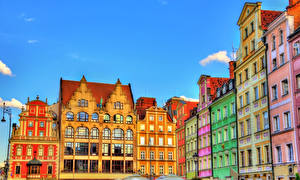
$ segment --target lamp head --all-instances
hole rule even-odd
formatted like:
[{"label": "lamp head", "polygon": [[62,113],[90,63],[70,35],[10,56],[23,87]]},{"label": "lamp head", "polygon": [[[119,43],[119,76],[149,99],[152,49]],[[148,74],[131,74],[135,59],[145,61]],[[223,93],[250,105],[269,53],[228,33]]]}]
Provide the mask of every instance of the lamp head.
[{"label": "lamp head", "polygon": [[1,120],[2,123],[3,121],[3,123],[7,121],[5,119],[4,116]]}]

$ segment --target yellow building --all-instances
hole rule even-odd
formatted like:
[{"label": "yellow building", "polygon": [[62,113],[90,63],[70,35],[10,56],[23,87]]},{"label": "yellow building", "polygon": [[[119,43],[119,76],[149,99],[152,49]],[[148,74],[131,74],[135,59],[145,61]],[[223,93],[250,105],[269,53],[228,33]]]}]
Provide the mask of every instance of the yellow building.
[{"label": "yellow building", "polygon": [[110,179],[123,178],[135,172],[136,170],[136,142],[135,136],[136,128],[136,117],[134,113],[134,103],[130,85],[124,85],[118,80],[116,84],[109,84],[89,82],[88,83],[84,77],[79,81],[60,80],[60,106],[59,110],[60,130],[60,170],[59,179]]},{"label": "yellow building", "polygon": [[272,164],[270,140],[269,118],[268,115],[268,102],[267,89],[266,72],[265,47],[262,41],[263,33],[267,28],[267,25],[273,21],[281,12],[261,10],[261,2],[255,3],[245,3],[244,7],[239,18],[238,23],[240,30],[240,46],[238,51],[235,71],[237,95],[236,94],[237,102],[238,135],[239,155],[239,172],[241,179],[272,179]]},{"label": "yellow building", "polygon": [[137,128],[137,168],[139,173],[148,178],[152,178],[164,175],[177,174],[176,161],[176,153],[175,124],[168,115],[166,110],[157,106],[155,98],[146,98],[142,97],[137,100],[136,108],[138,117]]}]

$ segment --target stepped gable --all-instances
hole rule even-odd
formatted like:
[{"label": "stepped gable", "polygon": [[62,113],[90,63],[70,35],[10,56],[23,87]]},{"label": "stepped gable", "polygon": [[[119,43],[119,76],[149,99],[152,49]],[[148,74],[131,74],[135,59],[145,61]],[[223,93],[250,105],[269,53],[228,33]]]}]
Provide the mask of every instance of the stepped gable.
[{"label": "stepped gable", "polygon": [[[115,90],[116,86],[119,82],[119,79],[117,83],[117,84],[116,84],[96,83],[97,82],[87,82],[84,77],[83,77],[81,81],[76,81],[68,80],[61,80],[61,94],[62,102],[64,105],[68,103],[71,98],[73,94],[80,85],[80,84],[82,80],[86,82],[87,86],[91,91],[97,103],[100,103],[101,97],[104,105],[105,104],[107,100],[114,90]],[[127,97],[132,107],[134,107],[133,97],[132,94],[130,84],[128,85],[121,85],[123,91]]]},{"label": "stepped gable", "polygon": [[261,10],[261,22],[262,28],[263,30],[267,30],[268,29],[268,25],[276,19],[282,12],[283,11],[277,11],[265,10]]}]

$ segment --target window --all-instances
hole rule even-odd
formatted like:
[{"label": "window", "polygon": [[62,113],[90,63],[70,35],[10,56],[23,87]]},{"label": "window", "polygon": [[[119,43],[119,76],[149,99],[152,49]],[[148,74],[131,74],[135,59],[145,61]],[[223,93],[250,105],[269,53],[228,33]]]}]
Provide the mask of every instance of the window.
[{"label": "window", "polygon": [[40,122],[39,125],[39,127],[44,127],[44,122]]},{"label": "window", "polygon": [[291,128],[291,123],[290,112],[286,112],[284,114],[285,126],[286,130],[288,128]]},{"label": "window", "polygon": [[280,53],[280,65],[283,65],[285,63],[284,54],[283,52],[281,55]]},{"label": "window", "polygon": [[77,115],[77,121],[87,122],[88,120],[88,114],[85,112],[79,112]]},{"label": "window", "polygon": [[228,136],[228,130],[226,129],[224,129],[224,141],[227,141],[229,139]]},{"label": "window", "polygon": [[245,40],[248,36],[248,28],[245,28],[244,32],[245,30],[245,38],[244,38]]},{"label": "window", "polygon": [[254,51],[255,49],[255,40],[254,38],[251,42],[251,47],[252,49],[250,50]]},{"label": "window", "polygon": [[33,123],[34,122],[30,121],[29,120],[28,127],[33,127]]},{"label": "window", "polygon": [[71,142],[65,142],[65,146],[64,153],[66,155],[73,155],[73,150],[74,152],[73,147],[73,143]]},{"label": "window", "polygon": [[286,79],[281,82],[282,86],[283,96],[287,95],[289,92],[288,88],[289,90],[288,85],[288,80]]},{"label": "window", "polygon": [[93,173],[97,173],[98,171],[98,160],[90,160],[90,172]]},{"label": "window", "polygon": [[168,138],[168,146],[172,146],[172,138]]},{"label": "window", "polygon": [[128,157],[132,157],[133,155],[133,144],[125,144],[125,155]]},{"label": "window", "polygon": [[269,127],[268,113],[269,112],[263,112],[264,122],[264,129],[268,129]]},{"label": "window", "polygon": [[32,147],[28,147],[27,150],[27,156],[32,156]]},{"label": "window", "polygon": [[248,152],[248,166],[252,166],[252,150],[247,150]]},{"label": "window", "polygon": [[150,131],[154,131],[154,125],[150,125],[150,127],[149,125]]},{"label": "window", "polygon": [[222,141],[222,134],[220,130],[218,133],[218,143],[221,143]]},{"label": "window", "polygon": [[128,124],[132,124],[133,123],[133,119],[132,116],[127,116],[126,119],[126,123]]},{"label": "window", "polygon": [[110,156],[111,154],[111,145],[109,144],[102,144],[102,155],[105,156]]},{"label": "window", "polygon": [[98,128],[95,127],[91,129],[91,138],[94,139],[98,139],[99,137],[99,132]]},{"label": "window", "polygon": [[224,106],[224,116],[225,118],[228,117],[228,110],[227,106]]},{"label": "window", "polygon": [[283,38],[284,40],[283,35],[283,30],[281,30],[279,31],[280,35],[280,45],[283,44]]},{"label": "window", "polygon": [[78,127],[76,130],[76,138],[87,139],[88,139],[89,135],[89,131],[87,127]]},{"label": "window", "polygon": [[221,113],[220,109],[217,110],[218,114],[217,112],[218,120],[219,122],[221,119]]},{"label": "window", "polygon": [[255,100],[258,100],[259,98],[259,92],[258,87],[254,87]]},{"label": "window", "polygon": [[282,155],[281,146],[277,146],[276,148],[277,154],[277,162],[280,163],[282,162]]},{"label": "window", "polygon": [[257,63],[255,61],[253,64],[253,75],[257,74]]},{"label": "window", "polygon": [[133,140],[133,131],[129,129],[128,129],[126,133],[126,140]]},{"label": "window", "polygon": [[245,158],[244,151],[239,152],[241,153],[241,157],[240,155],[241,158],[241,161],[242,167],[245,167]]},{"label": "window", "polygon": [[81,107],[88,107],[88,100],[82,99],[80,100],[78,100],[78,106]]},{"label": "window", "polygon": [[228,166],[229,164],[229,155],[227,154],[225,154],[225,166]]},{"label": "window", "polygon": [[298,89],[300,89],[300,74],[296,75],[297,90]]},{"label": "window", "polygon": [[88,150],[89,146],[88,143],[75,143],[75,154],[78,155],[88,155]]},{"label": "window", "polygon": [[261,148],[259,147],[255,148],[257,149],[257,154],[258,158],[257,159],[257,163],[260,164],[262,163],[261,154]]},{"label": "window", "polygon": [[168,131],[169,133],[172,132],[172,126],[168,126]]},{"label": "window", "polygon": [[28,132],[28,136],[32,136],[32,131],[30,129]]},{"label": "window", "polygon": [[16,154],[17,156],[21,156],[22,154],[22,148],[23,147],[19,146],[17,148]]},{"label": "window", "polygon": [[277,90],[277,85],[273,85],[275,86],[272,86],[272,100],[277,100],[278,99]]},{"label": "window", "polygon": [[153,160],[154,160],[154,152],[152,151],[150,151],[150,159]]},{"label": "window", "polygon": [[169,175],[172,174],[173,174],[173,166],[169,166],[168,170],[169,168]]},{"label": "window", "polygon": [[140,130],[143,131],[145,130],[145,125],[143,124],[140,125]]},{"label": "window", "polygon": [[44,136],[44,132],[43,131],[39,131],[39,136],[42,137]]},{"label": "window", "polygon": [[164,160],[164,152],[159,152],[159,160]]},{"label": "window", "polygon": [[162,175],[164,174],[164,166],[159,166],[159,174]]},{"label": "window", "polygon": [[48,156],[51,157],[53,156],[53,147],[49,147],[48,150]]},{"label": "window", "polygon": [[299,41],[295,43],[294,44],[293,46],[294,50],[294,57],[300,54],[300,42]]},{"label": "window", "polygon": [[240,108],[244,107],[243,106],[243,96],[241,96],[243,95],[239,96]]},{"label": "window", "polygon": [[236,126],[234,124],[231,128],[232,130],[232,134],[231,132],[232,136],[232,139],[236,138]]},{"label": "window", "polygon": [[122,129],[118,128],[117,128],[113,130],[113,134],[111,135],[113,135],[113,139],[119,140],[123,140],[124,138],[124,131]]},{"label": "window", "polygon": [[110,173],[110,163],[111,165],[110,160],[102,160],[102,172],[105,173]]},{"label": "window", "polygon": [[275,57],[272,61],[273,69],[272,68],[273,71],[277,69],[277,61]]},{"label": "window", "polygon": [[257,132],[261,130],[260,125],[261,127],[260,122],[260,118],[259,114],[255,116],[256,118],[256,122]]},{"label": "window", "polygon": [[245,96],[246,94],[246,105],[249,105],[250,103],[250,101],[249,92],[246,92]]},{"label": "window", "polygon": [[145,166],[143,165],[141,165],[140,171],[141,169],[141,174],[145,174]]},{"label": "window", "polygon": [[140,154],[141,152],[140,157],[143,161],[145,158],[145,152],[143,151],[140,152]]},{"label": "window", "polygon": [[270,163],[270,153],[269,146],[265,146],[265,151],[266,163]]},{"label": "window", "polygon": [[290,162],[294,161],[293,147],[293,145],[291,144],[287,144],[288,159],[289,162],[290,160]]},{"label": "window", "polygon": [[251,123],[250,119],[248,119],[246,120],[247,128],[247,135],[250,135],[251,133]]},{"label": "window", "polygon": [[123,149],[123,144],[113,144],[112,151],[112,155],[115,156],[123,156],[124,155],[123,152],[124,154]]},{"label": "window", "polygon": [[163,140],[163,138],[161,137],[159,137],[159,146],[163,146],[164,145]]},{"label": "window", "polygon": [[149,118],[151,122],[152,121],[154,120],[154,116],[152,115],[151,114]]},{"label": "window", "polygon": [[163,121],[163,116],[159,116],[159,121]]},{"label": "window", "polygon": [[150,137],[149,141],[149,145],[153,146],[154,144],[154,137]]},{"label": "window", "polygon": [[221,156],[219,156],[219,167],[223,167],[223,157]]},{"label": "window", "polygon": [[125,161],[125,173],[133,173],[133,161]]},{"label": "window", "polygon": [[15,168],[15,174],[20,174],[20,166],[18,164]]},{"label": "window", "polygon": [[94,156],[98,155],[99,144],[97,143],[91,143],[90,146],[90,155],[93,156]]},{"label": "window", "polygon": [[242,83],[242,73],[239,73],[239,81],[241,85]]},{"label": "window", "polygon": [[141,145],[145,145],[145,137],[140,137],[140,143]]},{"label": "window", "polygon": [[249,78],[249,74],[248,69],[245,69],[245,79],[248,80]]},{"label": "window", "polygon": [[244,123],[242,122],[240,122],[240,129],[241,137],[245,136],[244,135]]},{"label": "window", "polygon": [[231,103],[231,114],[235,114],[235,103]]},{"label": "window", "polygon": [[173,160],[173,152],[168,152],[168,158],[169,160]]},{"label": "window", "polygon": [[272,37],[272,50],[275,50],[276,46],[276,39],[274,35]]},{"label": "window", "polygon": [[119,114],[115,114],[117,115],[114,115],[114,123],[123,123],[123,116]]},{"label": "window", "polygon": [[110,129],[106,128],[103,130],[103,139],[110,139],[111,137],[110,138],[111,134]]},{"label": "window", "polygon": [[244,48],[245,52],[245,57],[249,56],[248,55],[248,47],[247,46]]},{"label": "window", "polygon": [[251,34],[254,30],[254,22],[251,22],[250,24],[251,30]]},{"label": "window", "polygon": [[237,163],[236,153],[232,153],[232,165],[236,165]]},{"label": "window", "polygon": [[65,138],[73,138],[74,136],[74,131],[73,127],[70,126],[66,128],[65,131]]},{"label": "window", "polygon": [[265,82],[264,81],[261,85],[263,95],[262,96],[262,97],[267,96],[267,87]]},{"label": "window", "polygon": [[73,160],[64,160],[64,171],[67,172],[73,172]]},{"label": "window", "polygon": [[75,160],[75,172],[88,172],[88,160]]},{"label": "window", "polygon": [[114,109],[123,109],[123,103],[119,102],[114,102]]},{"label": "window", "polygon": [[99,122],[99,117],[97,113],[93,113],[92,116],[92,122]]},{"label": "window", "polygon": [[43,156],[43,148],[41,146],[38,150],[38,156]]},{"label": "window", "polygon": [[[159,125],[158,130],[159,128],[159,132],[163,132],[163,126]],[[180,135],[181,135],[181,134],[180,133]]]},{"label": "window", "polygon": [[154,165],[151,165],[150,168],[150,174],[153,175],[155,174],[155,170]]},{"label": "window", "polygon": [[280,120],[279,116],[275,116],[274,118],[273,116],[274,126],[274,131],[280,131]]},{"label": "window", "polygon": [[104,122],[110,122],[110,115],[109,114],[105,114],[104,117]]}]

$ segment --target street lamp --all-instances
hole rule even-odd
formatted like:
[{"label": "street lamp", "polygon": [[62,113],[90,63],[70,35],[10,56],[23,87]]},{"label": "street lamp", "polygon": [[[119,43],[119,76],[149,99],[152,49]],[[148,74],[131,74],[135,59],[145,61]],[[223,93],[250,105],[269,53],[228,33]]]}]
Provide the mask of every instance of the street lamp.
[{"label": "street lamp", "polygon": [[10,144],[11,128],[11,119],[12,113],[10,108],[5,105],[5,101],[3,104],[2,110],[3,108],[3,119],[2,117],[1,122],[5,123],[6,122],[5,117],[4,118],[5,113],[9,115],[9,129],[8,142],[7,153],[7,157],[5,165],[5,179],[8,179],[9,162],[9,156]]},{"label": "street lamp", "polygon": [[196,151],[193,156],[193,157],[195,164],[195,178],[197,178],[198,174],[198,155]]}]

